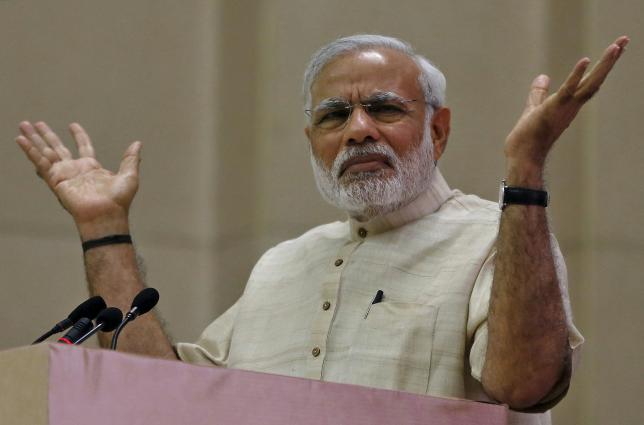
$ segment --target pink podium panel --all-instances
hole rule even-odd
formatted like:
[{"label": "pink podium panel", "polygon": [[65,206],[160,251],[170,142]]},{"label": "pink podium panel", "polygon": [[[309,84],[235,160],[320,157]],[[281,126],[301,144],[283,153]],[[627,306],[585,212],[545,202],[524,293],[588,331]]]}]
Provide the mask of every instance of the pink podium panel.
[{"label": "pink podium panel", "polygon": [[[108,351],[52,344],[46,347],[48,367],[48,396],[47,423],[53,425],[88,423],[98,425],[131,424],[172,424],[283,425],[287,424],[330,425],[498,425],[507,424],[507,409],[503,406],[479,403],[471,401],[423,396],[408,393],[245,371],[195,366],[175,361],[160,360]],[[0,352],[0,374],[6,365]]]}]

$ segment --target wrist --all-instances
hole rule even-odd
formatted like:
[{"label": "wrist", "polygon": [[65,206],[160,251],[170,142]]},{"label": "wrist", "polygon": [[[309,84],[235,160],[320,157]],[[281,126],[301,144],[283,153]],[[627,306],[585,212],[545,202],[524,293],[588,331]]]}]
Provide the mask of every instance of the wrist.
[{"label": "wrist", "polygon": [[107,236],[114,235],[129,234],[129,221],[127,215],[117,215],[113,216],[108,216],[89,221],[75,222],[82,242],[99,239]]},{"label": "wrist", "polygon": [[519,187],[540,190],[544,189],[544,166],[540,164],[508,160],[506,166],[506,182],[508,186]]},{"label": "wrist", "polygon": [[127,244],[132,245],[132,237],[128,234],[119,234],[117,235],[112,235],[97,239],[90,240],[82,242],[82,248],[84,253],[91,249],[97,248],[105,246],[112,245]]}]

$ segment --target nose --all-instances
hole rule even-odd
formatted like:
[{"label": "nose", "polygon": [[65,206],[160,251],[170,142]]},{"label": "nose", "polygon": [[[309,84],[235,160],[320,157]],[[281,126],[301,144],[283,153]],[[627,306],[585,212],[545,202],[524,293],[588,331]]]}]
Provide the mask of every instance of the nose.
[{"label": "nose", "polygon": [[351,113],[343,130],[343,141],[345,145],[350,144],[362,143],[369,141],[376,141],[380,138],[380,134],[376,124],[361,105],[357,104],[353,108]]}]

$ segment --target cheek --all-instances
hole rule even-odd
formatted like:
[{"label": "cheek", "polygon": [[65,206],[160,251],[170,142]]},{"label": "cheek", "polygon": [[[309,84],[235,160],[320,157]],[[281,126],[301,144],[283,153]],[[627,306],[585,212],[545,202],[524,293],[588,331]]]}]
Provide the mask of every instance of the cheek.
[{"label": "cheek", "polygon": [[311,151],[314,157],[320,161],[327,169],[331,169],[331,168],[336,157],[339,152],[340,144],[335,142],[329,138],[313,137],[310,143]]},{"label": "cheek", "polygon": [[406,129],[407,131],[399,129],[386,135],[386,139],[391,147],[399,157],[404,157],[411,151],[415,150],[421,145],[423,138],[422,131],[414,129]]}]

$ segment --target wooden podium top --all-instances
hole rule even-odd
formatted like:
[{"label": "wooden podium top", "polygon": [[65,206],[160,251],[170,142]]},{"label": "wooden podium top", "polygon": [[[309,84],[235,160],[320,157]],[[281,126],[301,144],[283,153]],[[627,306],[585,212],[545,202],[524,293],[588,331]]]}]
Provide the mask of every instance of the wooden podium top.
[{"label": "wooden podium top", "polygon": [[207,424],[248,425],[252,424],[361,425],[499,425],[507,423],[507,407],[471,401],[432,397],[394,391],[238,370],[212,368],[109,351],[56,344],[43,344],[0,352],[0,419],[16,425],[65,424],[89,423],[98,425],[129,424]]}]

